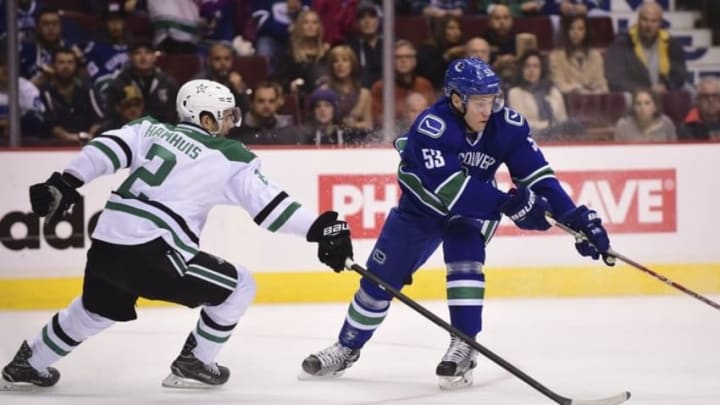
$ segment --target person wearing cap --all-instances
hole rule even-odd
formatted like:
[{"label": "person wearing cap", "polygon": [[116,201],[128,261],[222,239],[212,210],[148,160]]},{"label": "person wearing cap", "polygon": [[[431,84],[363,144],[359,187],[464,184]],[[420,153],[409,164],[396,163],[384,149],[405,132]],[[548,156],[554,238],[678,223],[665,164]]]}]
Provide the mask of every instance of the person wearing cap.
[{"label": "person wearing cap", "polygon": [[103,31],[101,37],[96,41],[89,42],[84,51],[87,62],[86,69],[92,83],[100,95],[104,95],[106,89],[116,72],[122,69],[128,60],[128,36],[125,11],[122,4],[118,2],[108,2],[103,13]]},{"label": "person wearing cap", "polygon": [[100,128],[96,133],[102,133],[108,130],[119,128],[132,121],[142,117],[144,109],[144,101],[140,90],[135,84],[129,84],[123,88],[123,97],[115,107],[113,111],[108,111],[106,115],[106,120],[100,124]]},{"label": "person wearing cap", "polygon": [[156,65],[156,56],[154,44],[149,39],[139,38],[129,45],[129,65],[121,71],[117,75],[107,87],[105,98],[106,102],[105,111],[113,111],[123,98],[125,87],[132,84],[140,89],[144,103],[144,115],[150,115],[157,120],[165,122],[176,122],[176,115],[174,103],[178,88],[175,79],[160,70]]},{"label": "person wearing cap", "polygon": [[332,89],[326,88],[317,88],[308,98],[309,119],[305,124],[300,126],[297,130],[302,140],[302,144],[307,145],[335,145],[339,146],[366,143],[369,133],[367,130],[362,130],[341,126],[337,111],[338,101],[338,96]]},{"label": "person wearing cap", "polygon": [[369,1],[362,1],[358,6],[356,10],[356,17],[357,33],[349,42],[350,47],[353,49],[358,57],[361,75],[361,83],[364,88],[370,88],[375,81],[381,79],[382,75],[382,67],[383,39],[380,33],[380,16],[379,11],[376,5]]}]

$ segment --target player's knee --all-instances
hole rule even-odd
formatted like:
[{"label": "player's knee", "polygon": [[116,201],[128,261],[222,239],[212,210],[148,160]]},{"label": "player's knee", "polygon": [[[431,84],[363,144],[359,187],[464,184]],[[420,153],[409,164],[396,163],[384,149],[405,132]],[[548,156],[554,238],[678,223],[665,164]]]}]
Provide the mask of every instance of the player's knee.
[{"label": "player's knee", "polygon": [[247,268],[236,264],[237,276],[237,284],[235,288],[222,303],[218,305],[205,307],[205,311],[212,316],[213,319],[222,324],[234,324],[242,317],[254,299],[256,292],[256,283],[253,276]]},{"label": "player's knee", "polygon": [[384,310],[389,307],[390,303],[390,299],[383,296],[374,296],[367,292],[363,288],[359,288],[355,295],[355,300],[362,306],[369,309],[376,311],[380,311]]},{"label": "player's knee", "polygon": [[89,311],[84,305],[81,298],[77,297],[70,305],[67,310],[60,312],[59,321],[64,330],[71,331],[78,336],[72,336],[78,340],[83,340],[89,336],[93,335],[111,326],[114,322],[113,320],[101,315]]},{"label": "player's knee", "polygon": [[446,263],[448,275],[483,275],[483,263],[479,261],[455,261]]}]

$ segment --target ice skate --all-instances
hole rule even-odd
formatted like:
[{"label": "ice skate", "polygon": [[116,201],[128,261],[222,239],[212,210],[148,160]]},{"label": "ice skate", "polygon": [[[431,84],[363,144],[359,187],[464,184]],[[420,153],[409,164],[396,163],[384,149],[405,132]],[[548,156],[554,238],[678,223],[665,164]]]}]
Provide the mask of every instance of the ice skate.
[{"label": "ice skate", "polygon": [[214,388],[226,383],[229,378],[230,372],[228,368],[221,366],[216,363],[210,364],[206,364],[195,357],[192,351],[197,345],[195,338],[191,333],[187,339],[181,353],[171,366],[171,374],[163,380],[162,386],[170,388]]},{"label": "ice skate", "polygon": [[439,388],[450,390],[469,387],[473,382],[473,370],[476,366],[476,360],[477,352],[473,349],[468,344],[452,335],[450,346],[435,370],[439,378]]},{"label": "ice skate", "polygon": [[331,346],[307,357],[302,363],[303,373],[300,374],[299,379],[307,379],[327,377],[338,377],[342,375],[346,369],[350,367],[358,360],[360,353],[360,349],[352,349],[344,346],[337,342]]},{"label": "ice skate", "polygon": [[0,390],[6,391],[27,390],[31,390],[38,387],[50,387],[56,384],[60,377],[59,371],[54,368],[50,367],[43,371],[36,370],[28,363],[28,359],[32,356],[32,350],[24,340],[12,361],[3,368],[2,373],[2,379],[0,379]]}]

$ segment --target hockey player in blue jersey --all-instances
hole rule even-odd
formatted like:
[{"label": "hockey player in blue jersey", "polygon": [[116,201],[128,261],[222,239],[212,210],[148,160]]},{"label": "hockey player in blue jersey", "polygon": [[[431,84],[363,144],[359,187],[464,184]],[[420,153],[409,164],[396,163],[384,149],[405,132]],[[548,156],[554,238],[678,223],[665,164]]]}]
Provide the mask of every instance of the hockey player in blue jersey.
[{"label": "hockey player in blue jersey", "polygon": [[[451,324],[473,338],[482,330],[482,314],[485,280],[483,272],[486,246],[497,227],[501,214],[507,215],[518,227],[528,230],[545,230],[551,227],[546,218],[546,213],[586,236],[589,241],[578,241],[575,246],[581,255],[602,258],[610,266],[614,262],[606,253],[609,248],[609,238],[596,212],[584,206],[576,206],[561,186],[539,148],[532,138],[525,118],[519,113],[503,105],[499,79],[489,66],[479,59],[467,58],[452,62],[446,72],[443,97],[418,117],[406,135],[394,142],[402,157],[398,170],[398,179],[402,192],[398,206],[391,210],[367,262],[367,268],[397,289],[408,283],[414,273],[442,243],[447,272],[446,285]],[[364,277],[351,302],[337,342],[329,347],[307,357],[302,364],[303,372],[311,376],[339,376],[358,359],[361,350],[388,313],[391,295]],[[476,353],[468,344],[452,336],[449,348],[436,368],[441,388],[457,388],[471,385]],[[507,193],[494,187],[495,174],[501,163],[507,166],[517,188]]]}]

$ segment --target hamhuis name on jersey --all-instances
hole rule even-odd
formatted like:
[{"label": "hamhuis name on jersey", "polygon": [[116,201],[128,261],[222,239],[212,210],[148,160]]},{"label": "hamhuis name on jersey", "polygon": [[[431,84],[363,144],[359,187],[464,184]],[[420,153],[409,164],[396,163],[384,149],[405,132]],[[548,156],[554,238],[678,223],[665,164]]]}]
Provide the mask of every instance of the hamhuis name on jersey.
[{"label": "hamhuis name on jersey", "polygon": [[169,131],[159,125],[154,125],[143,135],[146,137],[155,137],[166,140],[170,145],[187,156],[192,159],[196,159],[203,149],[188,138],[188,137],[181,133]]}]

